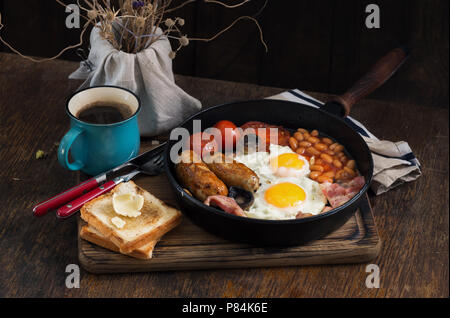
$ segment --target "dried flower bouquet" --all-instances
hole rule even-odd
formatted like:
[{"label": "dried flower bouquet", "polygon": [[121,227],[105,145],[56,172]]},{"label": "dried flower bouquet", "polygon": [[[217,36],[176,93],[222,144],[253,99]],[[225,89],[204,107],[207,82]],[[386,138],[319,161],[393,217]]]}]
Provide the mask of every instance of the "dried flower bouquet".
[{"label": "dried flower bouquet", "polygon": [[[78,0],[79,13],[85,20],[80,36],[80,43],[65,48],[54,57],[43,59],[35,59],[21,54],[0,37],[1,41],[17,54],[36,62],[41,62],[57,58],[65,51],[82,45],[84,33],[92,26],[90,37],[90,47],[89,56],[69,78],[85,80],[80,88],[104,85],[112,85],[127,88],[138,95],[142,105],[139,117],[139,128],[142,136],[153,136],[168,132],[190,116],[201,109],[201,102],[188,94],[176,84],[172,68],[172,60],[180,49],[188,45],[192,41],[212,41],[242,20],[249,20],[258,27],[261,42],[267,50],[260,27],[254,16],[240,16],[229,25],[209,38],[193,38],[183,33],[184,19],[176,16],[176,10],[196,1],[201,1],[222,6],[228,9],[234,9],[251,1],[249,0],[235,0],[233,5],[214,0],[191,0],[180,1],[176,6],[172,0],[145,0],[141,1],[125,0]],[[259,0],[265,1],[260,11],[264,9],[268,0]],[[60,4],[66,6],[61,0],[55,0]],[[0,32],[2,27],[0,15]]]},{"label": "dried flower bouquet", "polygon": [[[36,59],[23,55],[0,36],[0,41],[16,53],[28,59],[38,62],[59,58],[66,51],[81,46],[83,42],[83,37],[89,26],[100,28],[102,37],[106,39],[118,50],[128,53],[138,53],[163,37],[178,41],[177,48],[169,53],[171,59],[175,58],[177,52],[183,47],[189,45],[190,41],[212,41],[231,28],[238,22],[244,20],[251,20],[258,29],[261,42],[267,51],[267,46],[264,40],[261,27],[254,16],[240,16],[229,25],[209,38],[200,38],[190,37],[182,32],[182,28],[185,24],[185,20],[180,17],[167,17],[174,14],[179,9],[193,2],[201,1],[222,6],[229,9],[239,8],[252,0],[238,0],[233,4],[229,4],[216,0],[185,0],[176,5],[173,0],[143,0],[139,1],[129,0],[77,0],[77,4],[82,11],[81,16],[85,21],[81,31],[79,43],[65,48],[54,57],[42,59]],[[68,6],[60,0],[54,0],[66,8]],[[265,8],[268,0],[265,0],[259,13]],[[0,32],[3,27],[0,14]]]}]

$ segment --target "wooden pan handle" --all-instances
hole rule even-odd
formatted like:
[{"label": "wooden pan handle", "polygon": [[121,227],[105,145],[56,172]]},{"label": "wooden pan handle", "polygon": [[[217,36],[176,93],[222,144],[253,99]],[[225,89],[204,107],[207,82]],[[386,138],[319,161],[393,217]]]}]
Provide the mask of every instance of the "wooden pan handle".
[{"label": "wooden pan handle", "polygon": [[379,87],[393,75],[401,65],[405,62],[408,57],[408,53],[406,49],[400,47],[391,51],[383,57],[372,67],[370,71],[354,84],[347,92],[331,101],[341,104],[345,111],[345,116],[348,116],[353,105],[365,97]]}]

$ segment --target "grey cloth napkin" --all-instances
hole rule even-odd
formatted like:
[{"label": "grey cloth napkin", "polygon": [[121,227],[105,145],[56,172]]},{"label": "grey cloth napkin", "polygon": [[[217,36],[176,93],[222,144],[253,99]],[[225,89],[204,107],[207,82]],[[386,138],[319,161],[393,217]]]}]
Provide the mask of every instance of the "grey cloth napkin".
[{"label": "grey cloth napkin", "polygon": [[[69,79],[87,79],[79,88],[101,85],[113,85],[127,88],[140,96],[142,108],[138,119],[141,136],[155,136],[169,131],[178,125],[188,117],[201,109],[201,102],[189,95],[176,85],[172,69],[172,60],[168,57],[172,49],[169,41],[166,37],[162,37],[146,49],[136,54],[130,54],[117,50],[106,40],[100,34],[99,28],[93,28],[90,37],[91,48],[89,54],[88,60],[81,62],[79,69],[70,75]],[[161,34],[161,29],[156,32]]]},{"label": "grey cloth napkin", "polygon": [[[374,164],[374,177],[371,187],[377,196],[406,182],[414,181],[421,176],[420,164],[407,143],[403,141],[395,142],[380,140],[371,133],[359,122],[352,117],[348,117],[344,120],[357,131],[364,139],[372,153]],[[321,107],[323,103],[304,93],[297,89],[293,89],[271,97],[269,99],[278,99],[291,101],[306,104],[317,108]]]}]

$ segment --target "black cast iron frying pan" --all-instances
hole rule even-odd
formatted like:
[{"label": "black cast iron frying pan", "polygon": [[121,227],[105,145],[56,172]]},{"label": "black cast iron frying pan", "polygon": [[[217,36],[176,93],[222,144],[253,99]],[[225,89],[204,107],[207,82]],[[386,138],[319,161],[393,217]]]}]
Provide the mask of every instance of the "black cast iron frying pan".
[{"label": "black cast iron frying pan", "polygon": [[185,192],[177,180],[174,165],[170,159],[170,149],[178,140],[170,140],[165,149],[166,172],[170,184],[175,194],[176,199],[184,214],[199,226],[212,233],[232,241],[248,243],[260,246],[290,246],[303,244],[322,237],[341,227],[355,212],[359,206],[371,183],[373,174],[373,163],[370,151],[362,138],[344,119],[349,113],[352,106],[358,101],[383,84],[398,68],[406,59],[408,55],[404,49],[397,48],[386,55],[361,79],[346,93],[329,102],[319,109],[306,105],[292,102],[275,100],[258,100],[240,101],[212,107],[202,111],[189,118],[181,126],[193,133],[193,120],[201,120],[202,130],[211,127],[220,120],[229,120],[239,126],[249,121],[259,121],[281,126],[295,130],[300,127],[310,130],[317,129],[321,134],[328,135],[343,145],[356,162],[360,173],[365,177],[366,183],[359,193],[344,205],[325,213],[310,217],[292,220],[262,220],[231,215],[213,207],[206,206],[200,201],[192,197]]}]

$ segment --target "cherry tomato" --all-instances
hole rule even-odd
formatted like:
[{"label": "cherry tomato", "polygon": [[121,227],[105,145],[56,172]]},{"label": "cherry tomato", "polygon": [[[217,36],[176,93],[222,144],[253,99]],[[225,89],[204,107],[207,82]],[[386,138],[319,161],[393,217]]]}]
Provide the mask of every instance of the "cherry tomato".
[{"label": "cherry tomato", "polygon": [[189,141],[189,145],[190,149],[197,153],[198,155],[203,156],[201,155],[206,154],[213,153],[219,151],[219,146],[215,139],[213,135],[208,134],[200,132],[194,134],[190,136]]},{"label": "cherry tomato", "polygon": [[222,140],[222,150],[233,149],[237,142],[237,141],[240,137],[240,132],[236,125],[230,121],[226,120],[224,120],[217,122],[214,126],[214,128],[216,128],[221,132]]}]

